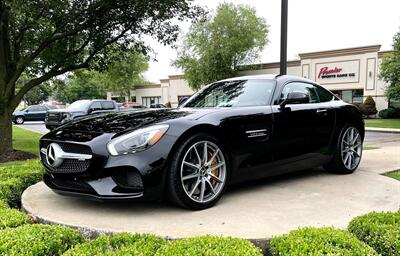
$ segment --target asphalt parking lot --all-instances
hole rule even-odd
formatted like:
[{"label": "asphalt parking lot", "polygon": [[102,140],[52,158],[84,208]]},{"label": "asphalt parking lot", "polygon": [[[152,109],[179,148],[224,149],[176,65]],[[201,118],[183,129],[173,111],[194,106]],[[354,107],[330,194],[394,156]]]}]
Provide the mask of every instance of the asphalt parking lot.
[{"label": "asphalt parking lot", "polygon": [[21,127],[25,129],[29,130],[43,134],[44,134],[50,131],[45,127],[44,122],[39,121],[35,122],[37,121],[33,122],[25,122],[24,124],[20,125],[15,125]]}]

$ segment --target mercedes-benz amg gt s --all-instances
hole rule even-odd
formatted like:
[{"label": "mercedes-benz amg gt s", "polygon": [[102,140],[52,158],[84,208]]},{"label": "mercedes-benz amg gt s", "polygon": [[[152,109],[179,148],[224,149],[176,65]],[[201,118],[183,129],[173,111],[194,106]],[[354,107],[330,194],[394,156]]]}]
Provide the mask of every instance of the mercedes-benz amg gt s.
[{"label": "mercedes-benz amg gt s", "polygon": [[108,199],[160,199],[166,196],[177,205],[192,209],[202,209],[212,206],[220,199],[228,185],[253,179],[258,179],[268,176],[322,166],[328,171],[341,174],[348,174],[355,171],[361,161],[364,132],[364,122],[358,109],[352,105],[344,102],[327,90],[310,80],[289,76],[262,75],[233,78],[213,83],[201,89],[176,109],[151,109],[101,114],[72,121],[43,136],[40,142],[41,160],[46,170],[44,181],[51,189],[60,194]]}]

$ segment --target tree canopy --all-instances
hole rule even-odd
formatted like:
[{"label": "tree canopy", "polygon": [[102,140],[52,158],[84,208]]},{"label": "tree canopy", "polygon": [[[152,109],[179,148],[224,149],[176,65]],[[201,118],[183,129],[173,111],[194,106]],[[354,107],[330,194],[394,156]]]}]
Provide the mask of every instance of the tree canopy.
[{"label": "tree canopy", "polygon": [[[126,0],[120,1],[98,0],[85,1],[79,0],[0,0],[0,135],[0,153],[12,150],[11,133],[11,117],[12,113],[27,92],[34,87],[56,76],[75,70],[89,67],[101,70],[113,61],[110,53],[116,50],[125,50],[132,49],[145,53],[150,49],[143,39],[145,35],[155,38],[163,44],[169,44],[175,41],[179,32],[177,21],[188,19],[195,19],[203,16],[203,10],[192,4],[193,0]],[[23,73],[32,78],[17,89],[16,84]]]},{"label": "tree canopy", "polygon": [[138,85],[143,85],[149,83],[149,82],[145,80],[142,74],[143,72],[147,71],[149,66],[147,58],[143,54],[135,52],[125,52],[124,54],[120,54],[116,57],[116,61],[110,64],[107,71],[103,73],[102,80],[103,84],[108,90],[118,94],[121,96],[126,96],[131,97],[130,92]]},{"label": "tree canopy", "polygon": [[261,17],[258,17],[254,8],[241,5],[236,6],[232,4],[225,3],[218,6],[215,16],[210,17],[206,20],[195,23],[191,26],[189,33],[185,35],[182,48],[178,51],[178,58],[174,61],[174,65],[180,68],[184,71],[185,77],[191,87],[197,89],[202,85],[225,78],[235,76],[241,65],[250,64],[259,58],[259,54],[267,43],[268,27],[265,20]]},{"label": "tree canopy", "polygon": [[59,80],[53,84],[55,85],[54,93],[54,98],[58,101],[64,103],[71,103],[77,100],[82,99],[100,99],[106,97],[106,89],[102,81],[102,74],[96,71],[92,70],[77,70],[67,78],[66,81]]},{"label": "tree canopy", "polygon": [[385,55],[382,61],[380,75],[384,81],[388,83],[388,88],[387,86],[386,93],[387,97],[391,99],[400,100],[400,30],[394,37],[393,49],[394,48],[393,52],[389,53]]}]

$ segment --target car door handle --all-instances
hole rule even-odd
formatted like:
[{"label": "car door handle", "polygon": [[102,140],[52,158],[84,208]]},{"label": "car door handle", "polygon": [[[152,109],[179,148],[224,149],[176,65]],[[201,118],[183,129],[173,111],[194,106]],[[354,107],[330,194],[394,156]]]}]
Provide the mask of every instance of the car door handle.
[{"label": "car door handle", "polygon": [[316,112],[318,114],[323,114],[327,113],[327,109],[317,109]]}]

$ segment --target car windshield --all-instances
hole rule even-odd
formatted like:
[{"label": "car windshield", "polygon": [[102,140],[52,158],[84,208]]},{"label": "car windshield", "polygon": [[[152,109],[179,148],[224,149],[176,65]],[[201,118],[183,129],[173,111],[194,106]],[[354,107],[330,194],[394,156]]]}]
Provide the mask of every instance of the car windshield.
[{"label": "car windshield", "polygon": [[272,80],[236,80],[232,81],[226,81],[214,83],[206,87],[195,94],[184,103],[181,107],[200,108],[230,107],[262,106],[268,104],[272,94],[275,82]]},{"label": "car windshield", "polygon": [[74,102],[66,108],[67,110],[74,111],[80,111],[85,110],[89,107],[90,101],[91,100],[79,100]]}]

